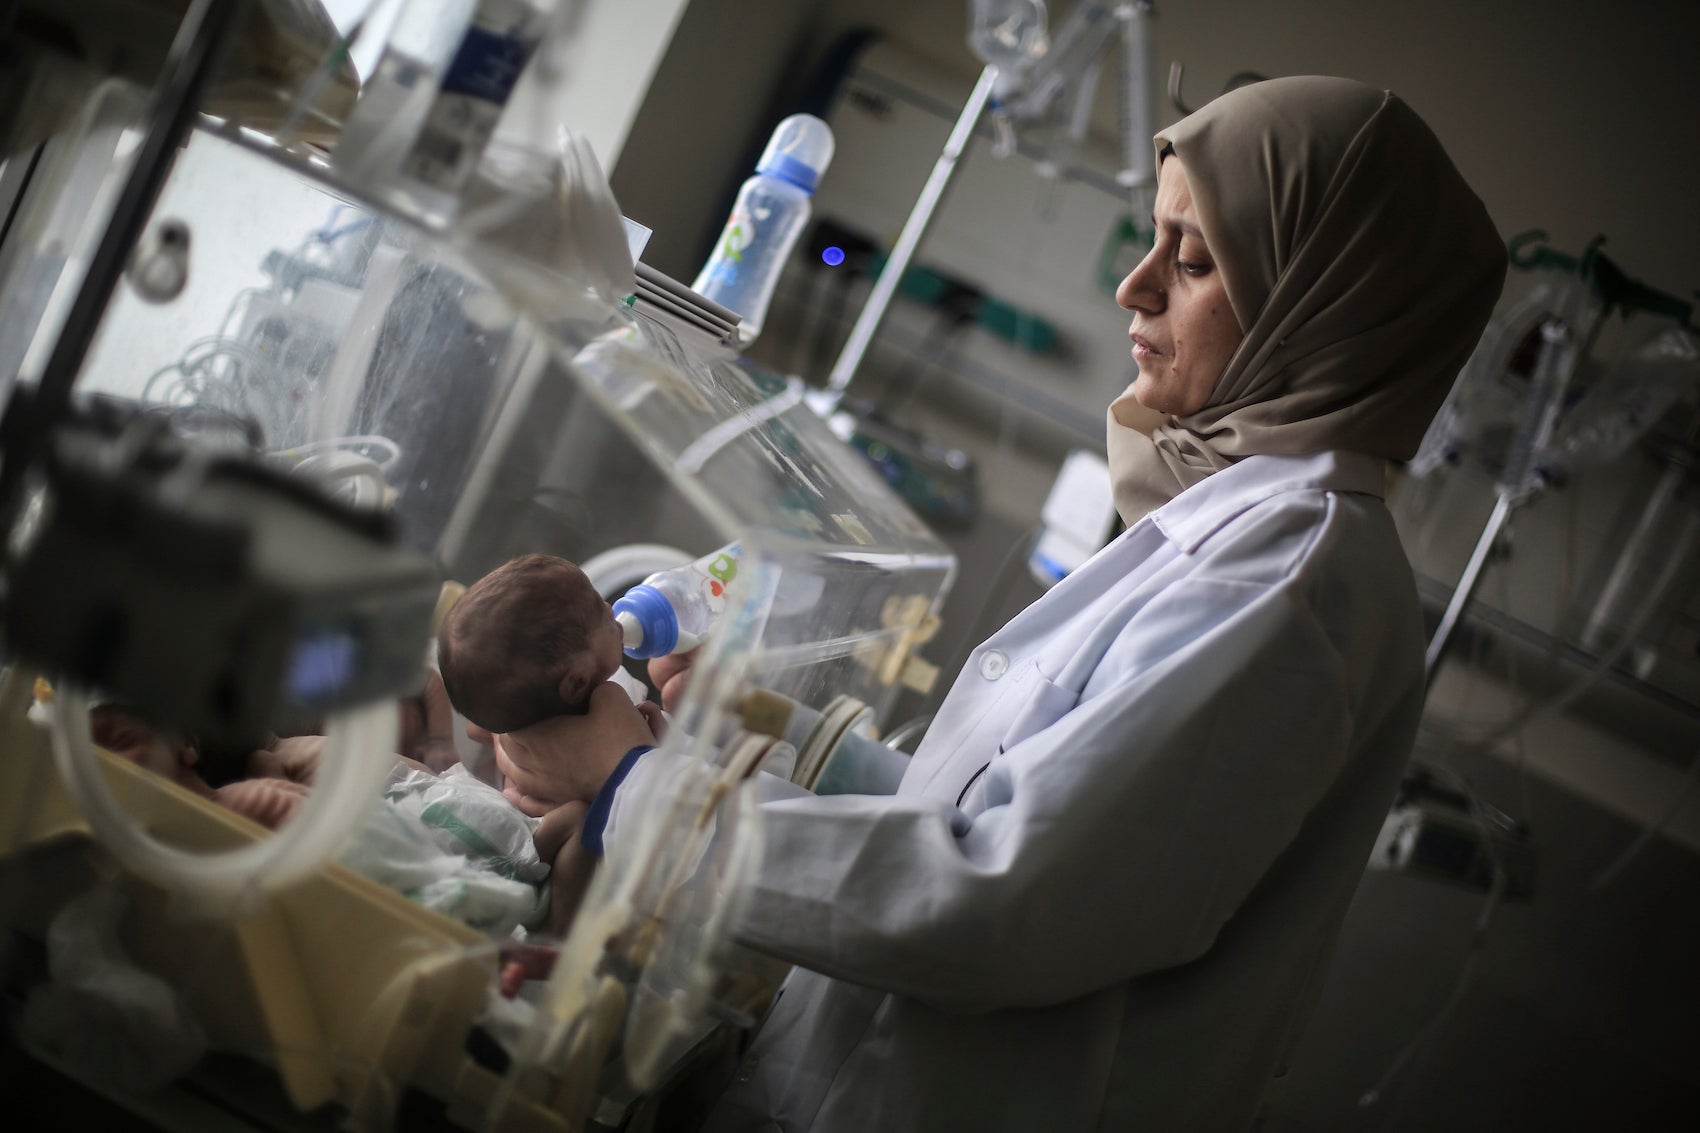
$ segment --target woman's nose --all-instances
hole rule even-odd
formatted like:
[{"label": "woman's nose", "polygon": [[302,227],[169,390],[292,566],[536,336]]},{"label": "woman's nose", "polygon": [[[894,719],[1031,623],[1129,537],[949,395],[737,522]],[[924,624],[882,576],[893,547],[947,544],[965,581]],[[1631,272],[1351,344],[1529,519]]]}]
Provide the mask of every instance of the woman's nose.
[{"label": "woman's nose", "polygon": [[1156,278],[1153,249],[1120,283],[1116,292],[1117,305],[1126,310],[1152,313],[1161,310],[1164,305],[1163,294]]}]

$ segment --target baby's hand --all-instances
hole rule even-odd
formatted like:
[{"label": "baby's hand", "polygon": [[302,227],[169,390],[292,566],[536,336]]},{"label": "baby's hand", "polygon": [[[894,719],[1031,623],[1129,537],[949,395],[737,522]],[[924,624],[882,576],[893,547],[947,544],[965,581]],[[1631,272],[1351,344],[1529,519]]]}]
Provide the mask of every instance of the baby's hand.
[{"label": "baby's hand", "polygon": [[558,956],[558,948],[530,943],[510,943],[502,946],[500,953],[500,991],[503,997],[513,999],[526,981],[547,979],[551,975]]},{"label": "baby's hand", "polygon": [[326,739],[319,735],[304,735],[280,739],[270,747],[250,753],[246,770],[251,778],[265,778],[291,781],[298,784],[309,785],[313,783],[323,755]]},{"label": "baby's hand", "polygon": [[238,781],[212,791],[212,798],[219,804],[272,830],[278,829],[297,812],[309,793],[309,788],[304,784],[281,778],[258,778]]}]

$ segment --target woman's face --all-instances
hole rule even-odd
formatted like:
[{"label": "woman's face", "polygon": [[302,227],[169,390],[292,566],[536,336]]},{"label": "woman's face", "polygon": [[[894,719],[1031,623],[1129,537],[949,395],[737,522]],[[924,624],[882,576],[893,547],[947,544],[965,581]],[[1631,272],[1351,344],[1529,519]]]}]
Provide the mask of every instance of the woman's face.
[{"label": "woman's face", "polygon": [[1228,300],[1221,274],[1199,227],[1186,173],[1179,159],[1171,154],[1161,164],[1154,208],[1155,241],[1152,250],[1119,285],[1117,304],[1135,314],[1129,332],[1139,373],[1133,387],[1134,396],[1145,408],[1180,417],[1205,408],[1216,382],[1244,336]]}]

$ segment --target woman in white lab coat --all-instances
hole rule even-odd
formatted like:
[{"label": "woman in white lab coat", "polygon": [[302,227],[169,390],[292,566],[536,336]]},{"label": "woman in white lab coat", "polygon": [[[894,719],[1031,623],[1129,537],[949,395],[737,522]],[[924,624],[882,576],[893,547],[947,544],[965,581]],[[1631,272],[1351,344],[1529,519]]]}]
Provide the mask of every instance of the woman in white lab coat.
[{"label": "woman in white lab coat", "polygon": [[[1395,96],[1345,80],[1295,77],[1237,89],[1162,133],[1155,248],[1119,287],[1140,376],[1108,412],[1109,456],[1126,532],[977,648],[948,694],[895,797],[800,797],[766,804],[764,861],[734,931],[743,942],[799,965],[710,1123],[712,1129],[832,1131],[1239,1130],[1250,1124],[1279,1074],[1326,966],[1329,949],[1409,752],[1422,702],[1422,630],[1411,574],[1382,498],[1388,459],[1408,459],[1487,320],[1503,280],[1504,252],[1489,217],[1421,120]],[[512,781],[536,796],[597,798],[616,845],[622,800],[638,796],[647,726],[622,698],[602,697],[585,716],[505,739]],[[598,752],[569,771],[559,752]],[[1161,423],[1142,432],[1141,407]]]}]

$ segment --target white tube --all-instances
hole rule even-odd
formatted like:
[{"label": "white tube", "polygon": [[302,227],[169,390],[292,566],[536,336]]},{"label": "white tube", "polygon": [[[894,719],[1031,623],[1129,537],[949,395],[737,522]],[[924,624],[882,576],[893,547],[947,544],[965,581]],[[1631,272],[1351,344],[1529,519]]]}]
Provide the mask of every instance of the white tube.
[{"label": "white tube", "polygon": [[1156,129],[1152,93],[1153,48],[1151,30],[1154,12],[1151,0],[1131,0],[1118,6],[1115,14],[1122,23],[1121,97],[1119,101],[1123,167],[1117,174],[1118,183],[1129,188],[1152,185],[1156,178],[1153,138]]},{"label": "white tube", "polygon": [[178,894],[224,903],[246,893],[274,891],[315,873],[334,860],[341,847],[371,811],[391,767],[398,719],[395,702],[386,699],[333,716],[328,722],[326,747],[317,780],[301,810],[284,829],[257,843],[217,854],[193,853],[159,842],[138,825],[111,794],[90,734],[87,694],[78,689],[62,687],[55,698],[50,736],[54,761],[68,790],[96,836],[126,868]]},{"label": "white tube", "polygon": [[1034,65],[1026,80],[1026,91],[1012,108],[1016,120],[1029,121],[1046,115],[1053,102],[1069,87],[1078,82],[1083,73],[1102,55],[1112,34],[1116,31],[1115,21],[1117,17],[1101,0],[1081,0],[1070,12],[1051,40],[1050,46]]}]

